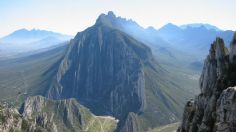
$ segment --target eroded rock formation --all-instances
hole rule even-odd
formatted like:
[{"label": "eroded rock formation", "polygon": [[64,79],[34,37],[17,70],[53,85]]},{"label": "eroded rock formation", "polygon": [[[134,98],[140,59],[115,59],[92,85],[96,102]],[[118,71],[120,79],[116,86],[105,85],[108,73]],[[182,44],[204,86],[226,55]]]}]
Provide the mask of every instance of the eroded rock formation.
[{"label": "eroded rock formation", "polygon": [[93,132],[94,130],[111,132],[115,130],[117,122],[114,118],[110,117],[95,116],[86,108],[78,103],[75,99],[57,100],[58,101],[51,100],[41,96],[36,96],[32,97],[29,97],[22,106],[20,111],[24,119],[27,120],[31,121],[34,125],[34,130],[40,130],[53,132],[76,131],[84,131]]},{"label": "eroded rock formation", "polygon": [[115,118],[108,116],[96,116],[89,111],[90,110],[81,105],[74,99],[60,100],[54,101],[41,96],[35,96],[31,97],[28,97],[24,103],[19,111],[15,108],[6,103],[0,103],[0,132],[59,132],[81,132],[79,131],[93,132],[97,131],[112,132],[115,130],[118,122]]},{"label": "eroded rock formation", "polygon": [[236,42],[236,32],[231,44],[229,51],[224,45],[224,41],[220,38],[216,38],[211,47],[209,54],[206,59],[200,80],[200,85],[201,93],[193,100],[187,102],[183,116],[182,124],[178,130],[180,132],[207,132],[218,131],[231,132],[235,131],[236,117],[235,109],[236,107],[236,94],[235,96],[236,89],[232,86],[236,86],[236,58],[235,60],[236,54],[235,55],[236,47],[235,49]]}]

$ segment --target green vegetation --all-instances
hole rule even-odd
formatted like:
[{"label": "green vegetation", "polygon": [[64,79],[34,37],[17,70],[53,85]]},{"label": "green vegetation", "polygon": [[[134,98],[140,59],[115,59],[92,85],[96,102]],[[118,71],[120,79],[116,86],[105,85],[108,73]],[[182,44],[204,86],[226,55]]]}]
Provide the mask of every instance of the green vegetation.
[{"label": "green vegetation", "polygon": [[27,122],[24,118],[22,121],[21,127],[22,131],[27,131],[25,130],[29,129],[29,127],[28,120]]},{"label": "green vegetation", "polygon": [[[1,88],[0,96],[0,100],[5,101],[14,105],[21,105],[27,97],[27,96],[34,95],[41,95],[45,92],[45,88],[49,85],[51,78],[52,80],[52,75],[55,71],[56,68],[56,64],[64,54],[65,51],[67,47],[65,46],[61,46],[41,53],[35,53],[34,55],[19,57],[15,56],[17,57],[11,59],[5,60],[0,60],[0,90]],[[53,70],[52,66],[53,67],[55,68],[54,70]]]},{"label": "green vegetation", "polygon": [[0,123],[2,123],[6,122],[6,117],[1,111],[0,113]]},{"label": "green vegetation", "polygon": [[14,132],[14,128],[11,127],[9,131],[10,132]]}]

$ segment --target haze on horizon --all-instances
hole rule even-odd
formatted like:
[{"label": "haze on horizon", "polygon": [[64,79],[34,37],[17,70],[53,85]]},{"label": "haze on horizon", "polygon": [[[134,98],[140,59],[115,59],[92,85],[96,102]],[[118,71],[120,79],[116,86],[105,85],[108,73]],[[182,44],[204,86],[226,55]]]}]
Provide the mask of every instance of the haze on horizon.
[{"label": "haze on horizon", "polygon": [[116,15],[132,19],[145,27],[151,26],[158,28],[168,23],[173,23],[179,25],[191,23],[208,23],[216,26],[221,29],[228,30],[226,29],[236,30],[236,21],[235,10],[236,0],[190,0],[139,0],[99,0],[85,0],[87,1],[79,0],[5,0],[0,0],[0,38],[16,30],[23,28],[31,29],[33,28],[42,29],[59,32],[71,35],[75,35],[79,31],[81,31],[94,24],[98,16],[102,13],[106,13],[113,10]]}]

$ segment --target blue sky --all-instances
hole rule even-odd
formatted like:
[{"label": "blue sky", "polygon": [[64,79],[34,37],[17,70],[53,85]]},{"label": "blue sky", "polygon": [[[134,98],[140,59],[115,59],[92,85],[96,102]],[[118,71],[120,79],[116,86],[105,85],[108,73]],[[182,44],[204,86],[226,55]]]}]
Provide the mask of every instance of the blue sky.
[{"label": "blue sky", "polygon": [[99,14],[107,12],[111,10],[115,12],[116,15],[128,18],[131,18],[136,21],[144,27],[151,26],[158,28],[169,22],[179,25],[190,23],[209,23],[217,26],[222,29],[229,29],[236,30],[236,7],[235,9],[236,0],[0,0],[0,37],[8,34],[18,29],[24,28],[31,29],[33,28],[50,30],[72,35],[76,34],[79,31],[83,30],[94,23]]}]

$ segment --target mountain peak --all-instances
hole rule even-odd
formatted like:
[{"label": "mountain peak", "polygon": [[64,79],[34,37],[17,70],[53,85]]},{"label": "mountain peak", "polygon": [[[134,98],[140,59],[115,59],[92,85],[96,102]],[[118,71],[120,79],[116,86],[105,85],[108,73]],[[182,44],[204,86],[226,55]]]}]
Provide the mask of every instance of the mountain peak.
[{"label": "mountain peak", "polygon": [[158,30],[162,30],[166,29],[164,30],[169,29],[170,31],[170,29],[174,30],[172,29],[179,29],[179,27],[178,26],[171,23],[169,23],[165,25],[161,28]]},{"label": "mountain peak", "polygon": [[167,23],[167,24],[163,26],[165,27],[178,27],[178,26],[172,23]]},{"label": "mountain peak", "polygon": [[213,25],[205,23],[194,23],[190,24],[186,24],[179,26],[183,29],[192,28],[198,28],[203,27],[208,30],[212,30],[219,31],[221,30],[217,27]]},{"label": "mountain peak", "polygon": [[169,23],[165,25],[159,29],[157,30],[161,33],[170,33],[168,32],[174,33],[181,32],[181,30],[178,26],[171,23]]},{"label": "mountain peak", "polygon": [[111,11],[110,11],[106,14],[104,14],[104,13],[100,15],[96,21],[96,24],[94,25],[103,25],[112,26],[116,18],[116,15]]},{"label": "mountain peak", "polygon": [[57,38],[64,41],[64,40],[68,40],[72,37],[67,35],[66,35],[55,32],[45,30],[37,29],[31,29],[31,30],[23,28],[24,29],[21,29],[17,30],[10,34],[0,39],[1,42],[4,43],[12,43],[16,44],[30,43],[42,40],[46,38],[52,37]]},{"label": "mountain peak", "polygon": [[107,16],[112,17],[116,17],[116,16],[113,11],[109,11],[107,15]]},{"label": "mountain peak", "polygon": [[157,30],[152,26],[150,26],[145,29],[149,30]]},{"label": "mountain peak", "polygon": [[140,28],[140,27],[136,22],[131,19],[121,18],[123,17],[117,16],[113,13],[115,12],[110,11],[106,14],[104,14],[104,13],[100,15],[96,21],[95,25],[97,26],[99,25],[103,25],[111,27],[118,28],[118,29],[123,28],[127,26],[135,26]]},{"label": "mountain peak", "polygon": [[29,31],[27,29],[23,28],[15,31],[16,32],[20,32]]}]

